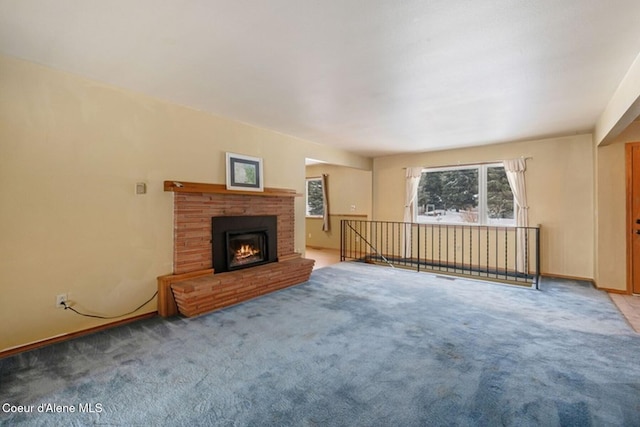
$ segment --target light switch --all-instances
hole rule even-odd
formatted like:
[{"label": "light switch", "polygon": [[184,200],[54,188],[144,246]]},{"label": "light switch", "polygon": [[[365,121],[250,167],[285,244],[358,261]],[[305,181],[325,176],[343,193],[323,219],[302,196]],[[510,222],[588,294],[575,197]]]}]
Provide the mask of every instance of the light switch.
[{"label": "light switch", "polygon": [[143,182],[140,182],[136,183],[136,194],[146,194],[147,190],[146,185],[147,184]]}]

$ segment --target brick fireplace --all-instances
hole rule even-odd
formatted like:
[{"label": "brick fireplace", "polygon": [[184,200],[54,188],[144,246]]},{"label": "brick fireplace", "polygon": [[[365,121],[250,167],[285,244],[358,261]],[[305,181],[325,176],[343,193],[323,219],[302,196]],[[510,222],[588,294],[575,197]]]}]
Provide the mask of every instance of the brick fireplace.
[{"label": "brick fireplace", "polygon": [[273,215],[277,216],[277,253],[283,257],[294,253],[295,214],[293,197],[269,197],[253,195],[222,194],[210,193],[175,193],[174,198],[174,274],[180,274],[199,270],[212,268],[212,262],[213,256],[211,244],[212,229],[211,225],[213,217]]},{"label": "brick fireplace", "polygon": [[[294,198],[299,195],[294,190],[265,188],[264,192],[259,193],[227,190],[224,185],[165,181],[165,191],[174,191],[174,274],[158,277],[159,292],[158,303],[159,315],[168,316],[180,313],[186,316],[197,315],[246,300],[282,288],[307,281],[314,262],[300,257],[295,251],[295,213]],[[215,257],[227,255],[212,253],[212,217],[248,217],[252,216],[275,216],[277,224],[277,260],[273,263],[216,274],[213,268]]]}]

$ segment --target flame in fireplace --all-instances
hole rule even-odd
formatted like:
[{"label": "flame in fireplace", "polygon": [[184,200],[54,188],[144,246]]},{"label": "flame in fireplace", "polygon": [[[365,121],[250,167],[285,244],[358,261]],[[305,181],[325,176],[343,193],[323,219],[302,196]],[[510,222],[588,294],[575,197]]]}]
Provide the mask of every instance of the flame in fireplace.
[{"label": "flame in fireplace", "polygon": [[256,255],[260,253],[260,250],[252,245],[248,244],[243,244],[236,250],[235,255],[235,259],[240,260],[245,259]]}]

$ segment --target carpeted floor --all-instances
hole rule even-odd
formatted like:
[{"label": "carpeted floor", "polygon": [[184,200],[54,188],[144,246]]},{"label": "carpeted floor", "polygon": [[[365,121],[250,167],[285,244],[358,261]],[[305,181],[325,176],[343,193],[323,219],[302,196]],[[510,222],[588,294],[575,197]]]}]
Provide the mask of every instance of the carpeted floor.
[{"label": "carpeted floor", "polygon": [[[343,263],[314,271],[310,282],[195,319],[152,319],[0,360],[0,423],[7,425],[158,425],[427,426],[476,426],[480,425],[563,426],[640,425],[640,335],[633,333],[606,294],[580,282],[544,280],[539,291],[470,281],[441,279],[427,274],[354,263]],[[8,405],[33,405],[33,413],[7,413]],[[37,412],[57,404],[75,413]]]}]

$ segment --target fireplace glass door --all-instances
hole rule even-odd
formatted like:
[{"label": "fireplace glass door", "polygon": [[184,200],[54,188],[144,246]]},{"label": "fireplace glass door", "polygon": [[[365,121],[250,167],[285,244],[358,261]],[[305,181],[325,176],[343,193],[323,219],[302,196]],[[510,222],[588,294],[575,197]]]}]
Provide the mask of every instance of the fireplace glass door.
[{"label": "fireplace glass door", "polygon": [[227,247],[228,271],[236,269],[248,267],[267,262],[268,258],[267,249],[267,234],[265,230],[254,231],[226,232]]}]

